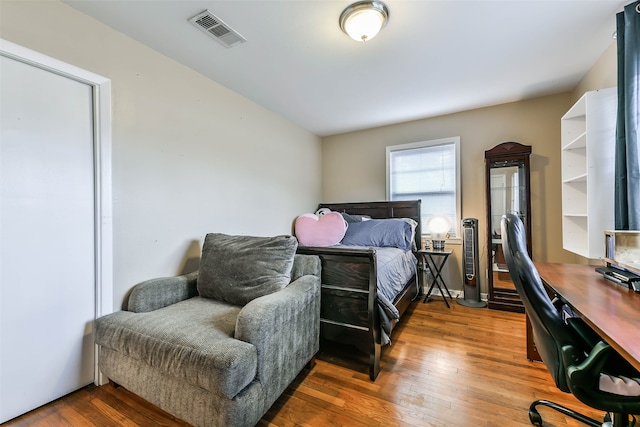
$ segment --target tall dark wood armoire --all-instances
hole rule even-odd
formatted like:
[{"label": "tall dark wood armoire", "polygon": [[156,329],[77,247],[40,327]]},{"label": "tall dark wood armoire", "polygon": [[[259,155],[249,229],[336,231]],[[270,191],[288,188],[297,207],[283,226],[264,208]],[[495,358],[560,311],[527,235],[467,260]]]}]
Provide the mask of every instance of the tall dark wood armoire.
[{"label": "tall dark wood armoire", "polygon": [[487,219],[487,230],[488,304],[489,308],[509,311],[524,312],[524,307],[511,280],[502,251],[501,232],[500,224],[502,215],[508,213],[517,215],[523,222],[527,235],[527,247],[530,257],[532,253],[531,233],[530,172],[530,162],[531,146],[523,145],[516,142],[504,142],[485,152],[485,167]]}]

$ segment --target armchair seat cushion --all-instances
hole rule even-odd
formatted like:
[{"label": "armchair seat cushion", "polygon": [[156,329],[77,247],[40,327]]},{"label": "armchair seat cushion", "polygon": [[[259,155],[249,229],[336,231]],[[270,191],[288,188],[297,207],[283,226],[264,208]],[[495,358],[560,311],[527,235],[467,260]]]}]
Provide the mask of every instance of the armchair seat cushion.
[{"label": "armchair seat cushion", "polygon": [[96,343],[148,364],[193,385],[231,399],[255,378],[257,369],[257,351],[253,345],[233,338],[237,317],[241,307],[203,297],[195,297],[154,311],[143,313],[136,313],[121,311],[96,319]]}]

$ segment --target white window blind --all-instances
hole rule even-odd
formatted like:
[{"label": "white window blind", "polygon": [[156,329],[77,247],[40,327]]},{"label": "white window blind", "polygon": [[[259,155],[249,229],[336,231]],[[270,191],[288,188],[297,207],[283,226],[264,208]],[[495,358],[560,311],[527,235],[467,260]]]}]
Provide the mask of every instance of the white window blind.
[{"label": "white window blind", "polygon": [[460,205],[459,176],[459,137],[392,146],[387,147],[387,196],[389,200],[421,200],[422,234],[430,234],[427,225],[427,220],[433,215],[443,215],[449,218],[451,225],[450,236],[456,238],[459,222]]}]

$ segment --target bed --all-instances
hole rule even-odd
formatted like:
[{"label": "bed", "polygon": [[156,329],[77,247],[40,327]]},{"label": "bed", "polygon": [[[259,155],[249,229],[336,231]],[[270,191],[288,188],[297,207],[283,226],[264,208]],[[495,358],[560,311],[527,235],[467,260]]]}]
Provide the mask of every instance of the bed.
[{"label": "bed", "polygon": [[[393,328],[401,319],[407,308],[421,293],[417,271],[417,262],[414,252],[388,248],[340,245],[324,247],[298,246],[298,253],[318,255],[322,261],[321,290],[321,339],[356,346],[365,352],[369,359],[369,376],[372,381],[379,375],[381,347],[389,342]],[[320,204],[318,209],[325,208],[335,211],[352,215],[368,216],[373,219],[408,218],[415,221],[414,250],[421,247],[420,200],[415,201],[391,201]],[[391,292],[387,289],[377,289],[384,269],[395,277]],[[411,263],[413,267],[409,275],[399,276],[392,266],[396,263]],[[397,255],[400,251],[405,255]]]}]

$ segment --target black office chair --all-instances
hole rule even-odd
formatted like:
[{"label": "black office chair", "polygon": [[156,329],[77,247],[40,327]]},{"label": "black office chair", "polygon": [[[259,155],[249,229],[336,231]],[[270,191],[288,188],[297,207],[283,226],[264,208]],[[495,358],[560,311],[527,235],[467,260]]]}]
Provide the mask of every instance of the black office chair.
[{"label": "black office chair", "polygon": [[542,419],[536,407],[540,405],[549,407],[588,425],[596,427],[611,425],[618,427],[635,425],[635,416],[629,422],[629,414],[640,414],[640,395],[627,395],[636,393],[640,374],[583,322],[577,317],[563,319],[562,310],[563,302],[557,298],[552,301],[545,290],[539,275],[527,252],[526,235],[522,221],[516,215],[508,214],[503,216],[501,222],[503,251],[512,280],[522,301],[532,326],[534,341],[541,357],[559,389],[571,393],[580,401],[593,408],[607,412],[603,420],[609,424],[592,419],[560,405],[544,400],[538,400],[532,403],[529,410],[529,417],[532,424],[542,425]]}]

